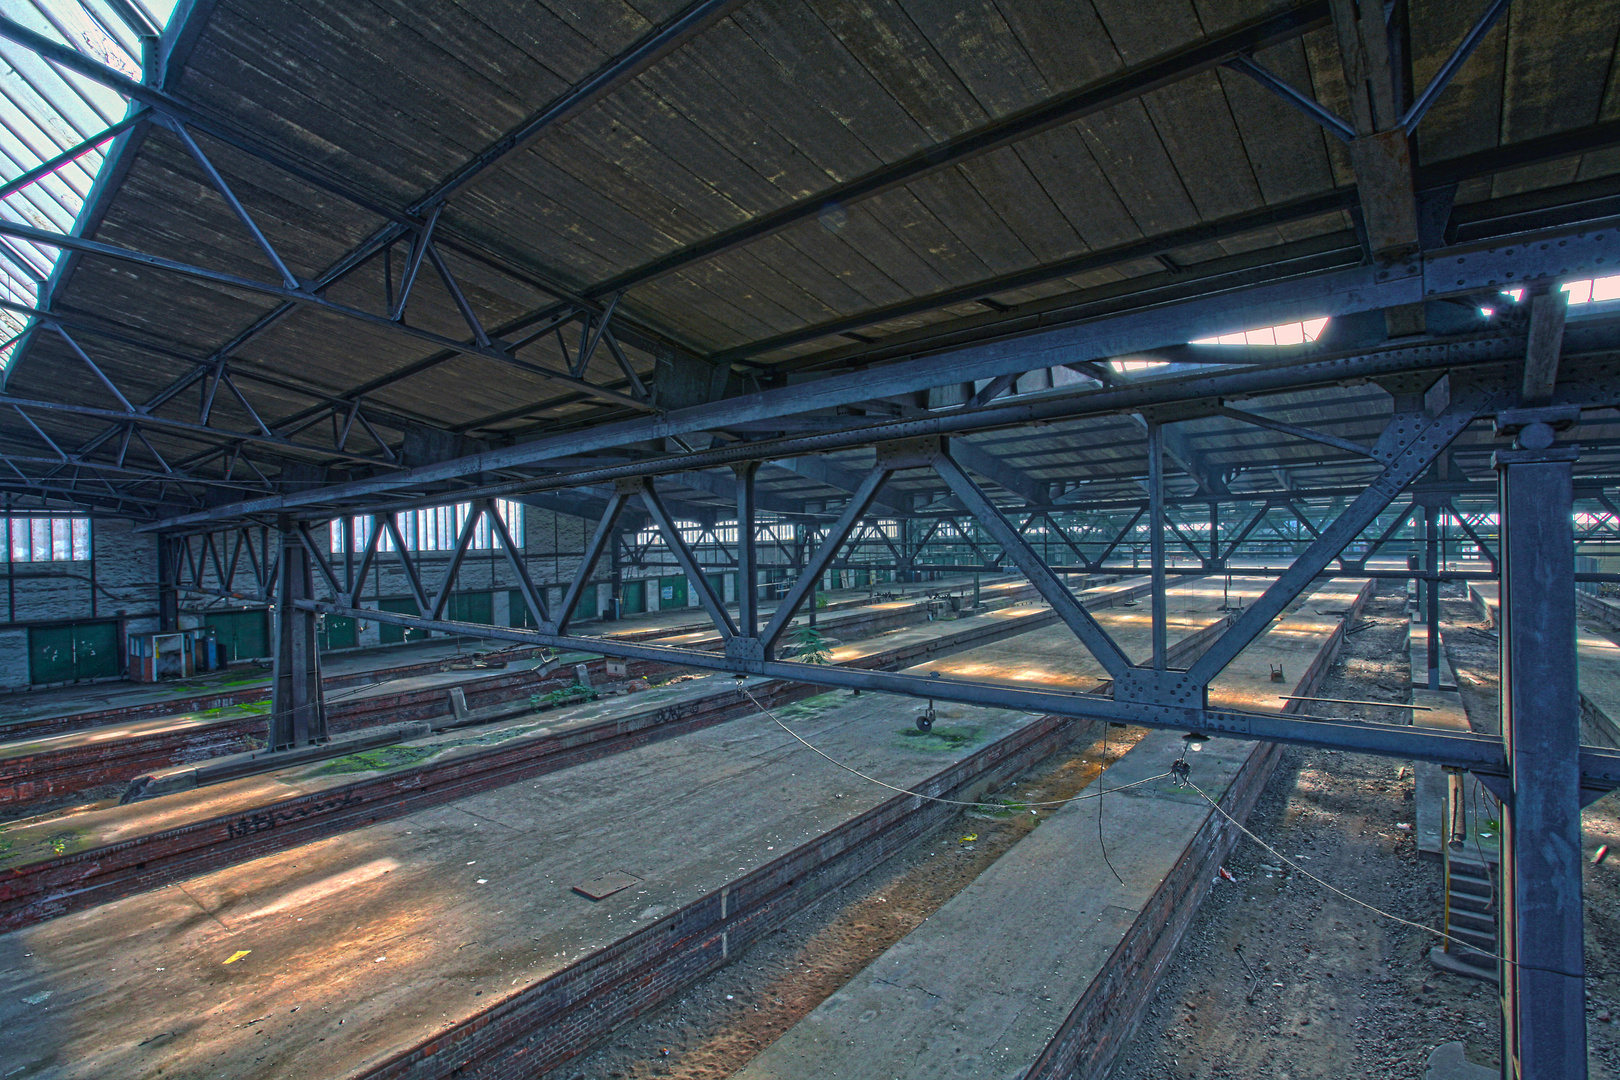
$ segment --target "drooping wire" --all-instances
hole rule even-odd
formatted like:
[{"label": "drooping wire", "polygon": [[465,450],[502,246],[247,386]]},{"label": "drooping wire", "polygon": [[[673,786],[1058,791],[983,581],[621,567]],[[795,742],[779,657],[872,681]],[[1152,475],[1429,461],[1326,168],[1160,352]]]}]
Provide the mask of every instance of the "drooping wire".
[{"label": "drooping wire", "polygon": [[[833,757],[812,744],[790,728],[754,697],[750,690],[744,689],[744,693],[760,711],[801,744],[838,767],[876,785],[899,793],[942,804],[981,808],[996,811],[1004,811],[1008,808],[1006,804],[958,800],[932,796],[893,785],[859,771]],[[1068,803],[1100,797],[1101,791],[1064,799],[1027,802],[1019,804],[1026,808],[1064,805]],[[1167,777],[1169,773],[1162,773],[1112,789],[1117,792],[1152,782]]]},{"label": "drooping wire", "polygon": [[1481,949],[1449,933],[1387,912],[1336,887],[1316,876],[1263,840],[1230,814],[1188,778],[1184,783],[1206,801],[1219,814],[1251,840],[1304,877],[1332,893],[1383,918],[1436,937],[1459,944],[1472,951],[1486,956],[1501,963],[1529,971],[1537,971],[1578,979],[1599,979],[1611,976],[1615,972],[1590,972],[1580,975],[1555,968],[1520,963],[1493,952]]},{"label": "drooping wire", "polygon": [[[1104,838],[1103,803],[1101,796],[1105,793],[1104,778],[1107,766],[1105,764],[1097,779],[1098,792],[1097,822],[1099,849],[1107,866],[1121,885],[1126,884],[1113,865],[1107,852]],[[1108,724],[1105,720],[1103,731],[1103,757],[1106,762],[1108,755]]]}]

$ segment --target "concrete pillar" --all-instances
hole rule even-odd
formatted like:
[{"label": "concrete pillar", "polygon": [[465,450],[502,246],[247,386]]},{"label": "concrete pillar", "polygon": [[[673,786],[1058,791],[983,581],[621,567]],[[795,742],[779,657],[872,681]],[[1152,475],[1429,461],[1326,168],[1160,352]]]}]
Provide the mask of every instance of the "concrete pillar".
[{"label": "concrete pillar", "polygon": [[1580,716],[1576,669],[1573,565],[1572,470],[1576,448],[1551,448],[1553,430],[1545,424],[1530,424],[1519,435],[1519,449],[1497,452],[1494,461],[1499,479],[1502,548],[1501,637],[1501,728],[1510,772],[1502,838],[1503,1064],[1505,1080],[1583,1080],[1588,1075],[1585,1022],[1581,834],[1578,750]]}]

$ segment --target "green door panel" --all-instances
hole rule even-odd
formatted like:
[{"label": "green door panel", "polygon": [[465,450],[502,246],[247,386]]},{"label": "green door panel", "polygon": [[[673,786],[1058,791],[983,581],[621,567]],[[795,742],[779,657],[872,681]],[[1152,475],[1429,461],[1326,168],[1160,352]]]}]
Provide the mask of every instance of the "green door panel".
[{"label": "green door panel", "polygon": [[228,662],[267,657],[271,655],[267,611],[259,610],[208,613],[202,620],[202,627],[214,630],[221,658]]},{"label": "green door panel", "polygon": [[[383,644],[422,640],[431,636],[431,632],[421,628],[407,628],[385,623],[379,623],[379,639]],[[384,599],[378,602],[378,609],[387,612],[412,615],[420,615],[420,609],[413,598]]]},{"label": "green door panel", "polygon": [[123,671],[117,621],[99,621],[29,629],[29,654],[30,682],[37,684],[64,682],[103,677],[116,677]]},{"label": "green door panel", "polygon": [[622,614],[633,614],[647,611],[646,588],[646,582],[641,580],[623,582],[621,594]]},{"label": "green door panel", "polygon": [[535,628],[538,624],[533,614],[529,609],[521,590],[513,589],[508,591],[508,625],[520,628]]},{"label": "green door panel", "polygon": [[446,618],[452,621],[470,622],[488,625],[493,623],[493,593],[488,591],[454,593],[450,596],[446,605]]},{"label": "green door panel", "polygon": [[74,658],[76,679],[115,677],[121,674],[123,667],[118,638],[118,625],[116,621],[74,624]]},{"label": "green door panel", "polygon": [[354,648],[358,643],[358,623],[354,618],[327,614],[322,618],[319,647],[323,650]]},{"label": "green door panel", "polygon": [[36,684],[53,683],[70,681],[74,678],[74,638],[71,626],[29,628],[29,639],[30,681]]},{"label": "green door panel", "polygon": [[657,579],[658,597],[658,609],[661,610],[687,608],[687,580],[684,576]]}]

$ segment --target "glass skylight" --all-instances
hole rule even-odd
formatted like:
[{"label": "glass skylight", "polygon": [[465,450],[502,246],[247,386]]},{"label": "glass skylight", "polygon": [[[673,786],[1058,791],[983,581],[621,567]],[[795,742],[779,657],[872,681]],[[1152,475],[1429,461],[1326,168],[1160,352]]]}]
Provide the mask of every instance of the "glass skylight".
[{"label": "glass skylight", "polygon": [[1588,303],[1620,300],[1620,275],[1570,282],[1563,285],[1562,289],[1569,294],[1568,302],[1571,306]]},{"label": "glass skylight", "polygon": [[[9,182],[97,135],[127,115],[129,104],[117,93],[83,77],[61,70],[19,45],[0,40],[0,173]],[[105,0],[0,0],[0,13],[46,37],[69,44],[80,52],[137,80],[141,77],[141,35],[160,33],[170,17],[177,0],[127,0],[116,7]],[[73,232],[90,189],[114,142],[110,139],[87,150],[67,164],[0,199],[0,212],[8,220],[54,231]],[[0,238],[0,299],[26,307],[35,307],[39,292],[53,270],[60,252],[21,240]],[[25,314],[0,308],[0,371],[8,366],[29,320]],[[119,7],[144,19],[145,25],[133,25],[119,14]]]},{"label": "glass skylight", "polygon": [[1325,318],[1306,320],[1194,340],[1189,344],[1202,345],[1287,346],[1316,341],[1330,320]]}]

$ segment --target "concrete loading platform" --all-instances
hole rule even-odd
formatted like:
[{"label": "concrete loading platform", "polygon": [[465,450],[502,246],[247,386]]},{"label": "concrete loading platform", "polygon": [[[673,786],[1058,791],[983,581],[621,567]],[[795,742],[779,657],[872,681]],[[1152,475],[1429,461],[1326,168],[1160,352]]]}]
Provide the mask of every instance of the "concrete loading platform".
[{"label": "concrete loading platform", "polygon": [[[1106,798],[1069,803],[937,913],[789,1031],[737,1075],[737,1080],[799,1080],[835,1076],[881,1076],[907,1080],[949,1076],[1032,1077],[1100,1076],[1130,1035],[1158,972],[1169,958],[1238,832],[1196,793],[1161,776],[1184,747],[1178,734],[1160,731],[1148,734],[1097,781],[1105,789],[1140,784]],[[1211,704],[1250,711],[1283,711],[1269,664],[1293,667],[1303,676],[1287,692],[1309,695],[1370,588],[1364,583],[1334,581],[1323,585],[1240,656],[1211,689]],[[1276,746],[1213,738],[1189,755],[1193,782],[1241,821],[1255,801],[1275,760]],[[1097,836],[1113,836],[1106,858]]]},{"label": "concrete loading platform", "polygon": [[[531,1075],[573,1053],[734,952],[791,913],[857,875],[955,811],[863,784],[804,750],[767,719],[753,715],[559,771],[539,783],[513,784],[0,936],[10,974],[0,1022],[35,1076],[148,1075],[343,1076]],[[1074,722],[950,705],[941,724],[972,731],[954,747],[906,735],[918,705],[880,695],[812,697],[784,719],[830,755],[895,784],[937,795],[971,793],[1009,777],[1077,735]],[[1274,711],[1320,671],[1360,585],[1319,590],[1241,656],[1218,684],[1225,702]],[[1029,643],[1052,637],[1040,650],[1056,657],[1063,627],[1004,639],[941,662],[945,668],[998,662],[1010,672],[1036,652]],[[1100,613],[1129,654],[1143,655],[1147,630],[1132,608]],[[1071,639],[1077,689],[1097,676]],[[571,889],[606,891],[623,881],[626,887],[594,903]],[[1173,592],[1173,612],[1211,602]],[[1285,689],[1269,677],[1276,661],[1291,673]]]},{"label": "concrete loading platform", "polygon": [[[126,783],[146,771],[237,753],[260,742],[269,705],[267,676],[242,677],[240,669],[233,680],[213,679],[218,687],[199,696],[193,683],[182,689],[140,686],[121,707],[107,707],[107,689],[49,692],[0,729],[0,810],[43,799],[59,798],[99,785]],[[382,725],[437,720],[523,700],[571,687],[582,664],[593,685],[668,675],[677,669],[644,661],[626,661],[621,674],[610,674],[602,654],[507,647],[475,659],[465,643],[426,642],[336,657],[326,678],[328,731],[336,736]],[[892,600],[875,599],[864,589],[833,593],[818,614],[821,627],[830,636],[857,637],[929,620],[942,605],[933,595],[951,595],[989,610],[1029,599],[1035,591],[1023,580],[956,577],[909,588]],[[720,642],[711,625],[694,623],[692,611],[671,611],[622,619],[606,637],[712,650]],[[62,710],[94,702],[78,712]],[[1113,580],[1099,575],[1090,584]]]},{"label": "concrete loading platform", "polygon": [[[16,926],[89,904],[375,820],[379,812],[396,816],[418,806],[493,787],[730,718],[743,706],[734,689],[715,690],[713,679],[552,712],[480,733],[457,733],[361,760],[361,764],[424,761],[414,769],[365,782],[346,777],[342,763],[302,765],[212,785],[202,791],[130,805],[95,805],[11,822],[0,833],[7,850],[0,852],[0,926]],[[903,628],[835,650],[833,659],[862,667],[900,668],[1055,623],[1056,615],[1043,606],[1005,607],[967,618]],[[1098,609],[1137,597],[1149,586],[1138,578],[1082,590],[1081,601]],[[811,693],[804,685],[757,681],[767,698]]]}]

